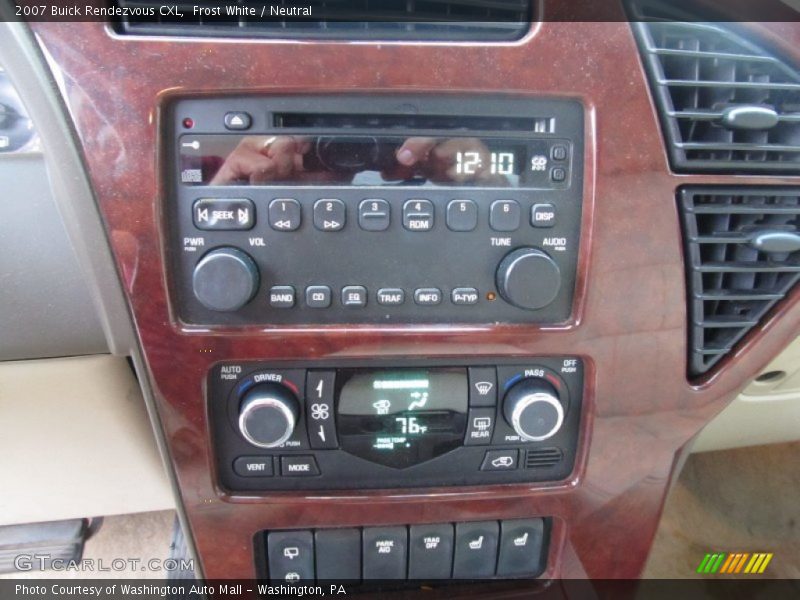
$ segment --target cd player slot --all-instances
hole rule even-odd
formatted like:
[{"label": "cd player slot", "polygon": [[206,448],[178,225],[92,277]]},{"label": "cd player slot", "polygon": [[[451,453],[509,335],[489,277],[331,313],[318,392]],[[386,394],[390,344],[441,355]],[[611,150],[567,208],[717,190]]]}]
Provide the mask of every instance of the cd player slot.
[{"label": "cd player slot", "polygon": [[277,112],[272,114],[274,127],[282,129],[383,129],[469,131],[487,131],[537,133],[554,133],[555,118],[550,117],[471,116],[447,115],[438,115],[364,114],[348,114],[304,112]]}]

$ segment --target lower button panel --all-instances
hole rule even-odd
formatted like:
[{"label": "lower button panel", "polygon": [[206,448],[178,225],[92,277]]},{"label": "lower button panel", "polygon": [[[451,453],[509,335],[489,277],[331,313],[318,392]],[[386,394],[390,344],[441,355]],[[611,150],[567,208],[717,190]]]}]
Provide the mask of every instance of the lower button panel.
[{"label": "lower button panel", "polygon": [[340,582],[352,585],[370,585],[382,581],[444,582],[450,580],[490,580],[502,578],[536,578],[545,571],[551,523],[549,518],[523,519],[401,526],[262,532],[255,536],[258,578],[267,578],[276,583]]}]

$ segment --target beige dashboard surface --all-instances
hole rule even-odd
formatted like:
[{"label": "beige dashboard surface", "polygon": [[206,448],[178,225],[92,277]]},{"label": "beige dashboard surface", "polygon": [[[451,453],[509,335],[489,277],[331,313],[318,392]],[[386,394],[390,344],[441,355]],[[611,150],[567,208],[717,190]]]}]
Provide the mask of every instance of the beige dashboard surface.
[{"label": "beige dashboard surface", "polygon": [[4,491],[0,495],[0,525],[171,509],[175,505],[170,485],[160,457],[138,384],[125,358],[107,355],[8,362],[0,363],[0,457],[0,479]]}]

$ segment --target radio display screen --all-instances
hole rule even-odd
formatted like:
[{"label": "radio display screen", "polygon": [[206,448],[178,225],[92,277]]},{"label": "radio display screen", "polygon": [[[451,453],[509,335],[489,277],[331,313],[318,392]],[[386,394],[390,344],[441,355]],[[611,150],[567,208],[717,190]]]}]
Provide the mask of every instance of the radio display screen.
[{"label": "radio display screen", "polygon": [[465,368],[431,368],[426,369],[360,370],[340,371],[344,382],[340,387],[337,414],[337,427],[340,444],[343,450],[367,460],[398,469],[406,468],[434,458],[462,446],[467,425],[468,391],[467,375]]},{"label": "radio display screen", "polygon": [[[550,176],[552,140],[533,140],[459,136],[451,137],[340,135],[305,136],[301,135],[216,135],[183,135],[179,141],[180,181],[186,185],[227,186],[265,185],[276,186],[455,186],[487,188],[553,188]],[[568,143],[559,141],[567,149]]]}]

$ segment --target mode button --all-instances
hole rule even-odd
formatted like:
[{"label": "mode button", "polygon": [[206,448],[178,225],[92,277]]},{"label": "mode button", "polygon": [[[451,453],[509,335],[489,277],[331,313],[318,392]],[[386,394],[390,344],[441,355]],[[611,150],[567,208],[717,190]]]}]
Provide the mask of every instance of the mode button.
[{"label": "mode button", "polygon": [[318,476],[320,472],[314,456],[281,456],[281,474],[284,476],[296,477],[311,476]]}]

